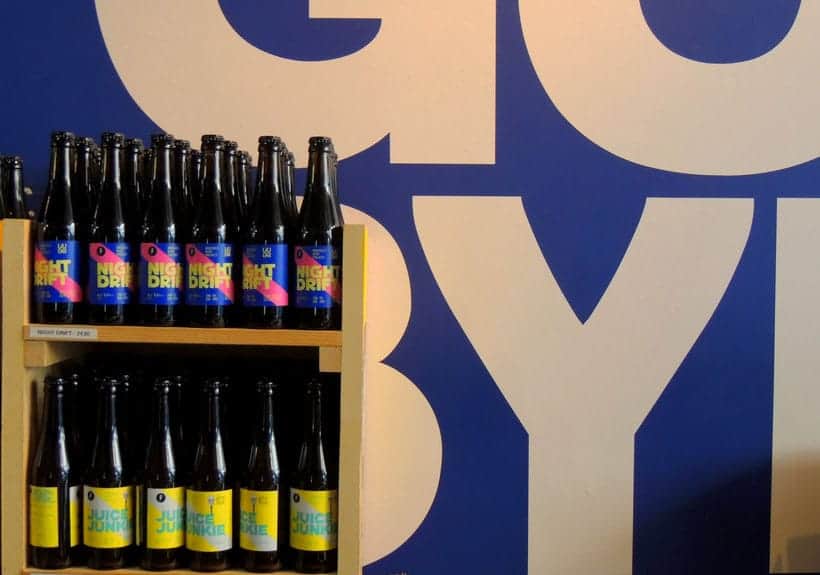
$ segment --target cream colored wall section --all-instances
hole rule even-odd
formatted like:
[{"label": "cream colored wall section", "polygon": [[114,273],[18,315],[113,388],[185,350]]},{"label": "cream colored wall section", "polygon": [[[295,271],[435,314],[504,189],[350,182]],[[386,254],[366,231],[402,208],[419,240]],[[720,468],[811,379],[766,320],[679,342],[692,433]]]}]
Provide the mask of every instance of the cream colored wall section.
[{"label": "cream colored wall section", "polygon": [[[529,573],[533,575],[598,573],[624,575],[632,573],[634,434],[707,323],[724,294],[747,241],[753,214],[752,199],[648,199],[633,239],[616,274],[589,320],[583,325],[573,313],[543,257],[528,222],[520,198],[416,197],[413,202],[417,229],[437,283],[468,338],[530,436],[529,503]],[[441,213],[459,214],[459,218],[440,218]],[[475,234],[475,230],[493,229],[493,234]],[[493,273],[486,274],[486,262],[493,262]],[[525,268],[527,281],[520,281]]]},{"label": "cream colored wall section", "polygon": [[817,253],[820,242],[820,199],[780,199],[778,203],[775,355],[771,538],[771,572],[776,573],[820,573],[820,417],[820,379],[820,272],[820,263]]},{"label": "cream colored wall section", "polygon": [[419,389],[404,375],[381,362],[399,343],[409,323],[411,304],[410,278],[399,246],[384,227],[366,213],[344,206],[345,222],[368,225],[368,248],[367,293],[366,372],[364,446],[363,513],[364,517],[363,556],[365,564],[376,561],[396,549],[414,533],[428,513],[438,489],[442,459],[442,440],[437,420],[431,407]]},{"label": "cream colored wall section", "polygon": [[278,133],[291,144],[300,167],[305,165],[307,137],[320,133],[331,134],[344,157],[360,152],[390,133],[392,163],[424,163],[483,164],[495,162],[495,1],[472,0],[468,11],[458,2],[387,0],[324,0],[310,3],[313,17],[382,18],[382,27],[375,40],[361,50],[343,58],[318,62],[295,61],[273,56],[250,45],[233,30],[215,0],[145,0],[141,1],[97,0],[97,13],[106,46],[118,73],[132,97],[147,115],[165,130],[196,143],[203,131],[222,133],[237,138],[242,148],[255,151],[260,133]]},{"label": "cream colored wall section", "polygon": [[700,174],[731,175],[760,173],[789,167],[816,158],[820,149],[820,115],[816,109],[820,96],[820,76],[817,72],[817,56],[820,52],[820,1],[802,1],[796,22],[787,37],[769,53],[751,61],[722,65],[700,63],[678,56],[661,44],[647,25],[638,0],[520,0],[523,33],[533,64],[545,90],[565,118],[589,139],[616,155],[642,165],[672,171]]}]

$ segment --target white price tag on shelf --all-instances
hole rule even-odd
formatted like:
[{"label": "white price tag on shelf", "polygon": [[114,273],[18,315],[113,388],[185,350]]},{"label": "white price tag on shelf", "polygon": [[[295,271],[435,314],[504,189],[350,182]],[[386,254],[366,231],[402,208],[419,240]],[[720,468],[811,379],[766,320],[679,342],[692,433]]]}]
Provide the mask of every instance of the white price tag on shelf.
[{"label": "white price tag on shelf", "polygon": [[29,337],[33,339],[66,340],[98,340],[98,332],[96,328],[64,326],[30,326],[29,331]]}]

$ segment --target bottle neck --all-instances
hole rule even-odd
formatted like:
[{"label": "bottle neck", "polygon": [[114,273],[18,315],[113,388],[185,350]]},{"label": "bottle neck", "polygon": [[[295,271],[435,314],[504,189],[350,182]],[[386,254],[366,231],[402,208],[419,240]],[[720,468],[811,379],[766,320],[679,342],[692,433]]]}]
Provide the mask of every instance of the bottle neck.
[{"label": "bottle neck", "polygon": [[170,420],[169,397],[167,390],[158,390],[155,395],[154,416],[154,420],[153,427],[156,434],[161,437],[165,435],[170,435]]},{"label": "bottle neck", "polygon": [[259,437],[266,439],[272,438],[274,434],[274,404],[271,392],[263,392],[258,395],[259,406],[258,407],[257,428]]},{"label": "bottle neck", "polygon": [[222,191],[222,173],[221,169],[222,159],[222,150],[208,150],[204,153],[203,168],[203,183],[211,195],[219,199]]},{"label": "bottle neck", "polygon": [[64,188],[68,189],[71,184],[71,148],[67,146],[52,147],[50,171],[50,178],[52,182],[64,184]]},{"label": "bottle neck", "polygon": [[64,430],[65,421],[64,420],[64,393],[57,389],[52,389],[47,392],[44,401],[44,411],[43,420],[44,430],[49,434],[58,434]]},{"label": "bottle neck", "polygon": [[120,150],[113,146],[105,148],[103,152],[103,178],[104,186],[109,189],[112,187],[119,189],[121,188],[121,177]]},{"label": "bottle neck", "polygon": [[186,189],[188,186],[187,170],[188,172],[188,154],[187,150],[181,149],[177,149],[174,154],[173,169],[173,177],[176,182],[177,187],[181,189]]},{"label": "bottle neck", "polygon": [[220,398],[219,394],[213,393],[208,393],[207,400],[207,418],[205,424],[205,433],[211,436],[216,435],[221,435],[220,404]]},{"label": "bottle neck", "polygon": [[152,173],[155,190],[159,187],[170,191],[171,187],[171,150],[167,148],[157,148],[154,153]]},{"label": "bottle neck", "polygon": [[[135,148],[133,149],[129,149],[127,153],[127,171],[128,184],[133,187],[139,184],[140,171],[140,153],[139,149]],[[148,175],[150,181],[150,174],[146,174]]]},{"label": "bottle neck", "polygon": [[263,201],[273,201],[281,192],[282,175],[280,161],[279,162],[280,154],[278,150],[270,149],[265,149],[264,153],[260,154],[259,177],[258,187]]},{"label": "bottle neck", "polygon": [[307,396],[305,403],[304,422],[305,420],[305,437],[312,442],[321,441],[322,433],[322,399],[319,390],[312,390]]},{"label": "bottle neck", "polygon": [[317,149],[310,152],[309,163],[309,167],[307,177],[307,189],[306,194],[320,192],[332,196],[333,184],[332,180],[333,176],[333,162],[331,153],[327,151]]},{"label": "bottle neck", "polygon": [[111,436],[117,435],[117,415],[116,411],[117,395],[115,390],[111,389],[106,389],[101,392],[101,396],[99,402],[98,428],[100,433]]}]

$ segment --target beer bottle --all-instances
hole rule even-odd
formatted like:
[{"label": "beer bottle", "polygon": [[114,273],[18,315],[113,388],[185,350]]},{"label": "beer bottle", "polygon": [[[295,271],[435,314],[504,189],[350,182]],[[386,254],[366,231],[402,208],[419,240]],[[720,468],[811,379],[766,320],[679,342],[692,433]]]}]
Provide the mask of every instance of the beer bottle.
[{"label": "beer bottle", "polygon": [[87,301],[89,323],[96,324],[123,325],[126,319],[126,308],[131,302],[131,295],[133,288],[133,268],[131,250],[122,203],[121,158],[124,139],[122,134],[107,132],[102,135],[103,157],[103,184],[99,200],[96,205],[89,228]]},{"label": "beer bottle", "polygon": [[4,211],[5,217],[23,219],[27,217],[27,211],[25,207],[24,193],[23,162],[19,156],[8,156],[3,158],[5,183],[3,198],[5,206]]},{"label": "beer bottle", "polygon": [[321,383],[317,380],[310,380],[306,386],[304,398],[304,433],[296,467],[290,485],[290,552],[292,567],[297,571],[311,573],[335,571],[337,562],[338,508],[337,492],[338,484],[338,467],[330,458],[322,428],[323,416]]},{"label": "beer bottle", "polygon": [[248,175],[250,159],[248,153],[244,151],[238,151],[236,157],[236,190],[240,213],[243,214],[246,221],[249,216],[249,212],[251,204],[250,193],[248,182]]},{"label": "beer bottle", "polygon": [[75,141],[74,168],[72,176],[72,203],[78,228],[78,236],[81,241],[85,241],[91,215],[93,211],[93,206],[97,199],[96,194],[97,190],[94,181],[95,175],[93,154],[95,143],[93,139],[88,137],[78,137]]},{"label": "beer bottle", "polygon": [[256,386],[256,403],[257,415],[249,455],[240,484],[240,544],[243,568],[249,571],[268,572],[275,570],[279,565],[280,484],[279,479],[280,471],[274,429],[274,383],[269,380],[260,380]]},{"label": "beer bottle", "polygon": [[259,168],[257,172],[257,193],[247,222],[243,239],[243,270],[242,295],[247,325],[251,327],[284,328],[288,301],[288,247],[289,231],[285,195],[281,187],[281,139],[271,136],[261,136],[259,140]]},{"label": "beer bottle", "polygon": [[185,537],[184,523],[185,503],[185,490],[177,469],[175,446],[172,437],[170,417],[170,396],[173,384],[168,378],[155,381],[153,388],[153,422],[148,438],[144,462],[144,473],[137,492],[138,536],[142,568],[150,570],[163,570],[174,569],[179,565]]},{"label": "beer bottle", "polygon": [[205,135],[202,142],[204,161],[203,191],[191,232],[191,242],[186,245],[186,313],[189,321],[193,326],[208,327],[225,327],[229,309],[234,301],[234,288],[233,251],[236,238],[233,227],[223,213],[222,176],[221,172],[222,162],[223,140],[221,136]]},{"label": "beer bottle", "polygon": [[134,488],[127,468],[125,451],[121,448],[117,419],[117,395],[119,384],[116,378],[104,378],[99,388],[98,421],[96,436],[89,466],[84,483],[83,535],[88,555],[88,566],[94,569],[111,569],[123,567],[134,539]]},{"label": "beer bottle", "polygon": [[51,149],[50,172],[47,190],[39,211],[34,250],[34,295],[34,317],[36,322],[66,324],[76,322],[82,299],[80,268],[82,253],[77,236],[77,226],[73,212],[71,194],[71,156],[74,145],[74,135],[69,132],[54,132],[51,138]]},{"label": "beer bottle", "polygon": [[229,471],[222,440],[220,407],[222,386],[218,379],[207,380],[203,390],[206,412],[195,453],[190,487],[187,492],[186,513],[186,547],[190,553],[190,568],[197,571],[215,571],[227,569],[229,562],[229,555],[233,546],[233,496]]},{"label": "beer bottle", "polygon": [[181,243],[178,236],[175,208],[173,204],[171,174],[171,149],[173,142],[170,136],[160,135],[152,139],[154,164],[152,171],[154,177],[140,233],[138,282],[140,319],[145,325],[173,325],[179,318],[181,307],[183,271]]},{"label": "beer bottle", "polygon": [[342,273],[342,228],[333,192],[333,151],[331,139],[323,137],[312,137],[310,141],[307,183],[300,214],[297,234],[294,240],[295,288],[295,311],[298,327],[305,329],[339,329],[341,325]]},{"label": "beer bottle", "polygon": [[76,507],[76,493],[72,491],[73,468],[71,462],[65,422],[64,402],[65,382],[61,378],[46,377],[41,425],[35,455],[31,465],[29,491],[29,538],[32,566],[43,569],[59,569],[70,565],[71,549],[79,543],[79,527],[72,513]]},{"label": "beer bottle", "polygon": [[124,154],[122,201],[123,214],[126,222],[126,231],[129,237],[129,242],[137,243],[133,238],[139,232],[150,186],[150,167],[148,173],[143,172],[142,158],[144,145],[142,140],[138,138],[130,138],[125,141]]},{"label": "beer bottle", "polygon": [[[189,229],[191,199],[190,196],[190,188],[188,176],[188,167],[191,149],[190,143],[186,140],[175,140],[173,152],[172,189],[173,193],[172,196],[174,208],[174,214],[179,227],[178,233],[182,236],[183,231]],[[181,238],[184,243],[188,238]]]}]

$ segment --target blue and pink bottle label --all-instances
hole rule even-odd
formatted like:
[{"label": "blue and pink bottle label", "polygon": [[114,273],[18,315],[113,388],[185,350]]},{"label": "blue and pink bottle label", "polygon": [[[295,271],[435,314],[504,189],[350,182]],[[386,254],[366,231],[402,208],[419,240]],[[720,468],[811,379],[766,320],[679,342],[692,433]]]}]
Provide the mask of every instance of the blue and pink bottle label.
[{"label": "blue and pink bottle label", "polygon": [[196,306],[231,305],[234,301],[233,262],[233,244],[217,243],[208,244],[200,243],[186,245],[186,281],[185,298],[186,304]]},{"label": "blue and pink bottle label", "polygon": [[57,241],[41,241],[36,243],[34,247],[34,298],[39,303],[78,303],[82,301],[83,297],[80,274],[80,262],[81,252],[79,242],[71,240],[61,240]]},{"label": "blue and pink bottle label", "polygon": [[169,306],[179,304],[182,296],[183,282],[182,247],[175,243],[161,243],[140,243],[139,281],[139,303],[145,305],[158,305]]},{"label": "blue and pink bottle label", "polygon": [[340,253],[338,249],[332,246],[295,246],[294,251],[294,257],[296,277],[295,304],[297,308],[330,308],[341,303],[342,290]]},{"label": "blue and pink bottle label", "polygon": [[243,252],[243,281],[242,302],[245,307],[284,307],[288,305],[288,248],[286,244],[252,244],[244,246]]},{"label": "blue and pink bottle label", "polygon": [[130,244],[123,242],[105,243],[91,242],[88,247],[88,267],[87,300],[91,305],[124,305],[130,303],[133,287],[133,265],[131,259]]}]

